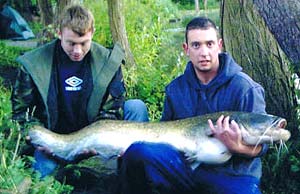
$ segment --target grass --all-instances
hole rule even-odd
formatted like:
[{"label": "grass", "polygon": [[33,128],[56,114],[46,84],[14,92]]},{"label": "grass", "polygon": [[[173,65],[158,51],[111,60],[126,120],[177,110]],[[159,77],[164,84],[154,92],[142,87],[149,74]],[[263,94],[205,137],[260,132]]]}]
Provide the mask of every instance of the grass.
[{"label": "grass", "polygon": [[30,50],[30,48],[15,46],[9,46],[7,43],[7,41],[2,41],[4,40],[0,41],[0,65],[3,66],[17,67],[18,65],[15,60],[16,60],[17,56],[18,56],[23,53],[29,50]]}]

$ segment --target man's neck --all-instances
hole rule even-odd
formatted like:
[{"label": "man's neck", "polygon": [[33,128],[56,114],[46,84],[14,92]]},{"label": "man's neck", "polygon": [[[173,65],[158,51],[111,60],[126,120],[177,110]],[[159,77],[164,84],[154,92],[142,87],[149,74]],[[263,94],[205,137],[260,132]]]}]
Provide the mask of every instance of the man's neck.
[{"label": "man's neck", "polygon": [[206,85],[210,83],[210,81],[212,81],[217,75],[218,71],[216,70],[212,70],[208,72],[196,72],[197,77],[200,81],[202,84]]}]

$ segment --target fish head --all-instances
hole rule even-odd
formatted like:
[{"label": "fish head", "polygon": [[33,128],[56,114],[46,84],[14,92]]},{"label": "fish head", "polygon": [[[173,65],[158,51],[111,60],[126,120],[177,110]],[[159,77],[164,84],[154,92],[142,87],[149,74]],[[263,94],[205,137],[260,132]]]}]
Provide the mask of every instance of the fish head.
[{"label": "fish head", "polygon": [[231,116],[231,119],[236,121],[240,127],[243,139],[247,144],[252,145],[256,145],[262,143],[282,143],[287,142],[291,135],[291,133],[284,128],[288,125],[286,119],[276,116],[268,114],[250,113],[241,113],[235,116]]}]

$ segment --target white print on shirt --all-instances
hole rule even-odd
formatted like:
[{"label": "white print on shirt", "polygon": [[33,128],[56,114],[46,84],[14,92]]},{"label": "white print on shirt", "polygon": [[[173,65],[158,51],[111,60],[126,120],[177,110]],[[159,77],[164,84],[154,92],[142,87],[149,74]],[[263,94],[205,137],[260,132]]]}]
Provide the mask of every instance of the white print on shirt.
[{"label": "white print on shirt", "polygon": [[73,76],[65,80],[65,83],[70,86],[66,86],[65,89],[67,91],[80,91],[82,87],[81,86],[81,85],[83,81],[83,80],[75,76]]}]

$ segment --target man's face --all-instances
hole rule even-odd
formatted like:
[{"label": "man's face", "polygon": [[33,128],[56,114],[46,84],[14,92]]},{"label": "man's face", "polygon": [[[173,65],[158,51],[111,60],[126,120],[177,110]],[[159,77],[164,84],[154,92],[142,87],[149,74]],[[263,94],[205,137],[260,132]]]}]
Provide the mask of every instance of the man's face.
[{"label": "man's face", "polygon": [[218,70],[219,64],[218,54],[221,52],[222,46],[222,40],[217,38],[217,33],[214,28],[209,28],[207,29],[194,29],[189,31],[187,35],[188,40],[188,44],[184,43],[183,46],[184,50],[186,54],[190,59],[193,64],[195,70],[197,74],[200,73],[204,73],[212,71],[216,72]]},{"label": "man's face", "polygon": [[88,32],[82,36],[80,36],[69,28],[63,28],[63,30],[59,33],[59,37],[61,40],[61,45],[66,54],[67,54],[72,61],[81,61],[89,51],[91,47],[92,38],[93,36],[93,32],[92,30]]}]

